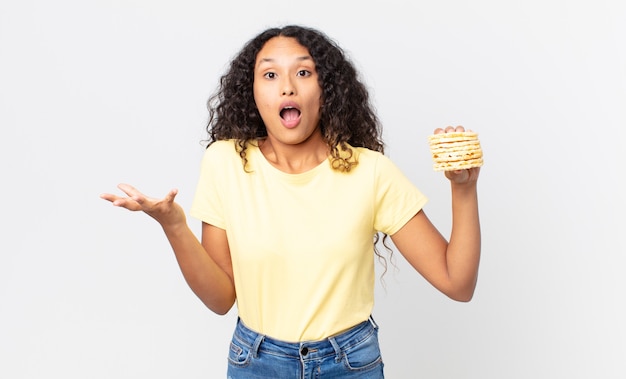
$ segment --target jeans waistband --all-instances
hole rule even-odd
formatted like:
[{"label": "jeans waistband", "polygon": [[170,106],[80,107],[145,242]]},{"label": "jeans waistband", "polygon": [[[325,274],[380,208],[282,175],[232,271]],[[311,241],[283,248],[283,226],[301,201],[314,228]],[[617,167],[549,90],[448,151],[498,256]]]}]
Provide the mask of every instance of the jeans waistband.
[{"label": "jeans waistband", "polygon": [[261,351],[263,353],[304,360],[311,360],[335,354],[337,361],[341,360],[343,355],[343,351],[357,345],[368,338],[373,333],[375,333],[378,327],[371,315],[368,320],[364,321],[341,333],[319,341],[289,342],[283,341],[266,336],[255,331],[247,327],[240,318],[238,319],[236,328],[233,336],[238,342],[246,345],[250,348],[252,356],[256,358]]}]

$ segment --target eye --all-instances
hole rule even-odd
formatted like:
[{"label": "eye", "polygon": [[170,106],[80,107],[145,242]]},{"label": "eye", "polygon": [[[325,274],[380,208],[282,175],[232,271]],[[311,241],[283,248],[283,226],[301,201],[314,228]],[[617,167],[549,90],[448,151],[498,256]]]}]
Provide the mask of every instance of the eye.
[{"label": "eye", "polygon": [[306,77],[310,76],[311,74],[311,72],[307,70],[301,70],[297,72],[297,76]]},{"label": "eye", "polygon": [[264,74],[264,77],[268,79],[272,79],[276,78],[276,74],[273,72],[268,72]]}]

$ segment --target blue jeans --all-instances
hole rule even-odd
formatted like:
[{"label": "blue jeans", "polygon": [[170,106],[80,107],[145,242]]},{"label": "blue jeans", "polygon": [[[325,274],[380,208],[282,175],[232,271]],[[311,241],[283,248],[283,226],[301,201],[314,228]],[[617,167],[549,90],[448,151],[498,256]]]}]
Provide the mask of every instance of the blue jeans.
[{"label": "blue jeans", "polygon": [[293,343],[276,340],[258,333],[246,327],[239,319],[231,342],[228,359],[228,379],[258,379],[262,378],[283,379],[342,378],[377,379],[384,379],[383,364],[378,343],[378,327],[371,318],[342,333],[320,341]]}]

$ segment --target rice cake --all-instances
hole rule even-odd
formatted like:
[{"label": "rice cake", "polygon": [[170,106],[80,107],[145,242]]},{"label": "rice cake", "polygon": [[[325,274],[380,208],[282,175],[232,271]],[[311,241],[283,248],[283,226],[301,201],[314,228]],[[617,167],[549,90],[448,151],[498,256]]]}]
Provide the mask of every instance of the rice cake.
[{"label": "rice cake", "polygon": [[476,132],[452,132],[435,134],[428,137],[433,163],[433,169],[436,171],[447,171],[467,169],[474,167],[479,167],[483,165],[483,152]]}]

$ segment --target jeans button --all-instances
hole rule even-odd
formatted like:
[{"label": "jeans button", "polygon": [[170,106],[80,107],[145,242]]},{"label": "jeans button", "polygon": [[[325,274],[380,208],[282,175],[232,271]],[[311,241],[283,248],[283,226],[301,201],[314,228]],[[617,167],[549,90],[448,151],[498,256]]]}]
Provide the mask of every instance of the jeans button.
[{"label": "jeans button", "polygon": [[301,348],[300,352],[302,356],[306,356],[307,355],[309,350],[308,349],[306,346]]}]

